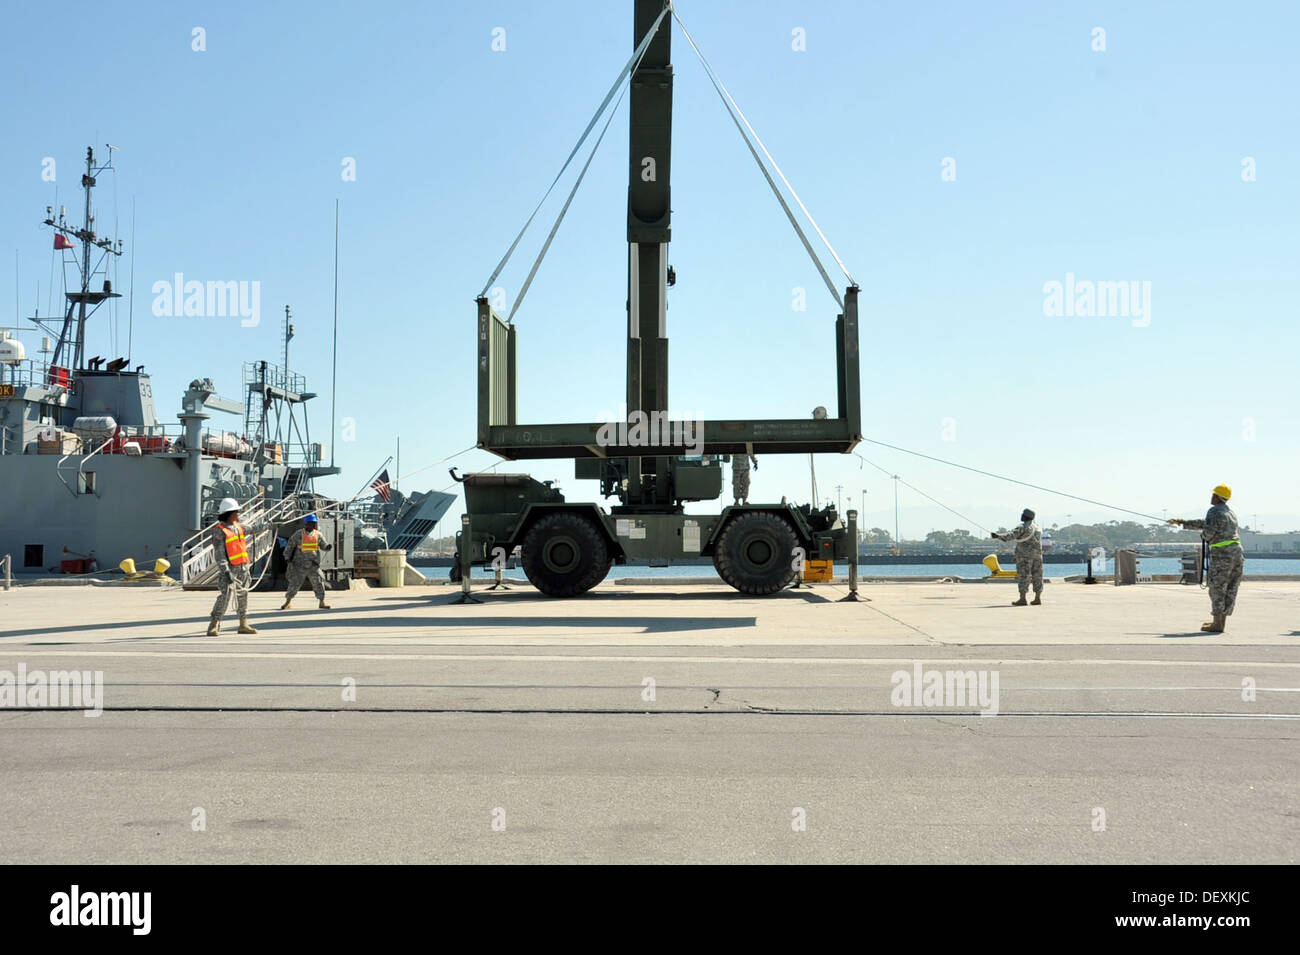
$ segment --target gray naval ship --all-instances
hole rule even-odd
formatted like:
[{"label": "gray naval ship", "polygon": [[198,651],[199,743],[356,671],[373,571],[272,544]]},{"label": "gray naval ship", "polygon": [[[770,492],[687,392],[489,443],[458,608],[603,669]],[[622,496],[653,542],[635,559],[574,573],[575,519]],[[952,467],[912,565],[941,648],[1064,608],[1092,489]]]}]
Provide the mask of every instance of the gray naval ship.
[{"label": "gray naval ship", "polygon": [[[114,569],[127,557],[146,570],[161,557],[178,570],[185,585],[210,584],[213,569],[203,530],[215,521],[218,500],[229,496],[243,503],[245,519],[264,528],[254,541],[253,556],[266,568],[277,558],[276,538],[286,536],[305,512],[319,513],[322,531],[337,543],[324,570],[334,581],[351,573],[355,550],[416,549],[431,532],[456,497],[438,491],[403,495],[384,479],[367,487],[365,497],[342,502],[314,492],[314,479],[340,473],[311,438],[306,405],[315,396],[304,377],[288,369],[289,312],[286,308],[284,363],[243,362],[241,398],[222,398],[210,377],[194,378],[182,397],[176,423],[159,420],[150,374],[126,357],[87,356],[87,324],[105,304],[122,296],[111,285],[111,263],[125,252],[122,240],[97,234],[91,196],[99,176],[112,169],[112,153],[101,163],[88,148],[85,157],[83,225],[71,225],[66,210],[48,208],[44,224],[53,231],[55,252],[75,281],[65,283],[66,312],[29,318],[35,327],[0,331],[0,555],[9,554],[15,574],[81,574]],[[41,341],[31,358],[23,334]]]}]

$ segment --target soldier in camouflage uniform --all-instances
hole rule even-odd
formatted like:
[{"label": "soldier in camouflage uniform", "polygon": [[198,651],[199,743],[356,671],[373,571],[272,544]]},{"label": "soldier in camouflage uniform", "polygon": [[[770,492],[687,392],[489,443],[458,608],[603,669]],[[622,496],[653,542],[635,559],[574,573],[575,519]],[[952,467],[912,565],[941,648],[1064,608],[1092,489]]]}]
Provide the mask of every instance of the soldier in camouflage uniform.
[{"label": "soldier in camouflage uniform", "polygon": [[1035,594],[1032,605],[1042,605],[1043,575],[1041,531],[1035,520],[1035,512],[1026,508],[1021,515],[1021,524],[1006,534],[992,533],[991,538],[1015,543],[1015,557],[1019,598],[1012,606],[1027,606],[1026,595],[1031,583]]},{"label": "soldier in camouflage uniform", "polygon": [[1200,530],[1204,541],[1209,545],[1208,587],[1212,606],[1212,619],[1201,626],[1201,631],[1218,633],[1226,630],[1226,617],[1233,613],[1238,589],[1244,570],[1244,552],[1238,535],[1238,523],[1234,513],[1227,504],[1232,492],[1228,485],[1219,485],[1212,491],[1211,506],[1203,520],[1172,519],[1168,523],[1179,525],[1187,529]]},{"label": "soldier in camouflage uniform", "polygon": [[757,469],[757,460],[753,455],[746,452],[732,455],[732,466],[733,494],[736,505],[747,504],[750,487],[750,467]]},{"label": "soldier in camouflage uniform", "polygon": [[220,502],[219,522],[214,526],[212,533],[213,546],[220,569],[219,587],[220,591],[212,609],[210,623],[206,633],[210,636],[219,635],[220,623],[233,595],[240,621],[238,630],[239,634],[254,634],[259,632],[247,622],[248,593],[252,586],[250,569],[251,559],[246,537],[246,528],[239,521],[240,512],[238,502],[227,497]]},{"label": "soldier in camouflage uniform", "polygon": [[330,551],[332,547],[318,532],[318,521],[315,514],[308,514],[303,520],[303,527],[294,533],[285,548],[285,558],[288,566],[286,575],[287,583],[285,602],[280,609],[289,609],[293,598],[305,580],[309,582],[321,609],[330,609],[324,597],[324,580],[320,568],[320,551]]}]

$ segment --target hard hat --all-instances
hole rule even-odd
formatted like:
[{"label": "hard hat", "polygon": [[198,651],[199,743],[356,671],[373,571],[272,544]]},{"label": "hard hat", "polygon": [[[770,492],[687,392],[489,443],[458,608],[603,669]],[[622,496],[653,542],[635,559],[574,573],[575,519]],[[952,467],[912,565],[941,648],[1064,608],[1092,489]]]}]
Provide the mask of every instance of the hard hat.
[{"label": "hard hat", "polygon": [[313,513],[309,513],[303,518],[304,522],[309,523],[317,523],[317,516]]},{"label": "hard hat", "polygon": [[227,497],[221,500],[218,507],[218,514],[224,514],[229,512],[242,510],[239,502],[232,498]]},{"label": "hard hat", "polygon": [[1223,499],[1225,501],[1229,500],[1232,492],[1230,487],[1225,484],[1220,484],[1214,488],[1212,493]]}]

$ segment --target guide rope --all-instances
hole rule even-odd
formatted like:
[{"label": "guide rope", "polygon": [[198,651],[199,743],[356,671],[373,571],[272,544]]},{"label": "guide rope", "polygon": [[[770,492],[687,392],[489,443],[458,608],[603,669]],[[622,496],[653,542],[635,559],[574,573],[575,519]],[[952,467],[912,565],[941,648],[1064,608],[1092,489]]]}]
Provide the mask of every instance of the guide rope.
[{"label": "guide rope", "polygon": [[507,323],[512,322],[557,232],[606,134],[628,87],[624,87],[607,120],[576,180],[518,294],[507,318]]},{"label": "guide rope", "polygon": [[673,14],[685,37],[699,59],[705,71],[769,185],[837,303],[843,309],[843,302],[837,289],[830,279],[795,217],[745,133],[746,128],[785,186],[844,274],[851,286],[857,287],[857,283],[847,269],[843,261],[831,244],[735,100],[715,72],[693,39],[680,17],[674,8]]},{"label": "guide rope", "polygon": [[969,518],[891,472],[854,451],[855,456],[893,479],[897,479],[900,483],[966,522],[986,532],[991,533],[991,529]]},{"label": "guide rope", "polygon": [[[1102,508],[1146,518],[1162,524],[1167,523],[1164,518],[1109,504],[1070,493],[1053,489],[958,463],[877,440],[866,438],[862,438],[864,442],[873,444],[985,476],[1089,504]],[[861,457],[855,450],[854,455]]]},{"label": "guide rope", "polygon": [[[391,481],[389,485],[405,480],[414,475],[438,466],[477,448],[477,444],[475,444],[422,467],[398,476]],[[345,505],[358,499],[372,490],[373,485],[367,485],[367,487],[343,502]]]},{"label": "guide rope", "polygon": [[525,233],[531,225],[543,205],[583,145],[627,77],[635,71],[668,11],[666,4],[658,17],[617,77],[592,117],[556,176],[485,284],[478,297],[484,297],[507,264]]}]

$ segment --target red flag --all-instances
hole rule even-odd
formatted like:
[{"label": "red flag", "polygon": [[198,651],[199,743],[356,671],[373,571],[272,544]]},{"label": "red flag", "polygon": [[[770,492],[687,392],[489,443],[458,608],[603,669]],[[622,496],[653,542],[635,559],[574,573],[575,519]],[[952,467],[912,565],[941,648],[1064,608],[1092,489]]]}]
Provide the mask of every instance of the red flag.
[{"label": "red flag", "polygon": [[62,233],[54,233],[54,250],[71,249],[75,249],[76,245]]},{"label": "red flag", "polygon": [[377,479],[371,483],[371,487],[374,488],[385,503],[391,503],[390,482],[386,468]]}]

